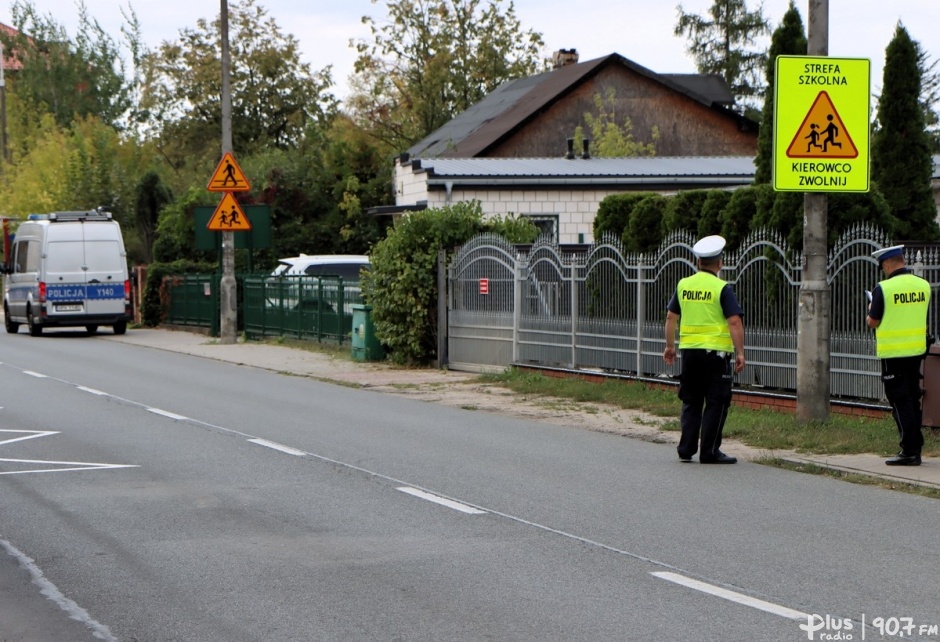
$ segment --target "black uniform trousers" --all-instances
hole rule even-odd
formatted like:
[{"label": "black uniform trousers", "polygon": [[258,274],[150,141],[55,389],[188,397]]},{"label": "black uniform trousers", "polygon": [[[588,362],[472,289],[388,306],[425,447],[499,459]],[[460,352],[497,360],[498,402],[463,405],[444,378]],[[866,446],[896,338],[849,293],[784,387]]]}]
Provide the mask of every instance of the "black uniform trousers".
[{"label": "black uniform trousers", "polygon": [[732,396],[732,362],[731,355],[698,349],[681,349],[681,362],[680,383],[678,396],[682,402],[680,421],[681,425],[681,437],[677,449],[679,456],[685,458],[693,456],[699,449],[699,440],[701,440],[701,458],[708,459],[714,457],[719,451],[722,439],[722,432]]},{"label": "black uniform trousers", "polygon": [[892,414],[899,432],[901,454],[907,456],[920,456],[924,441],[922,431],[922,391],[920,383],[923,356],[913,356],[882,359],[882,378],[886,397],[892,408]]}]

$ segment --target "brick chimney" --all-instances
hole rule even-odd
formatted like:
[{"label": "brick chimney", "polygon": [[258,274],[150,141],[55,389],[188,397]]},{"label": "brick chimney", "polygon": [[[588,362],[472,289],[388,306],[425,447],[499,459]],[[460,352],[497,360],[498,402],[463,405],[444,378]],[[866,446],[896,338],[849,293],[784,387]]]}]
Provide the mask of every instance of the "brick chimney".
[{"label": "brick chimney", "polygon": [[579,56],[576,49],[561,49],[553,53],[553,69],[558,69],[565,66],[576,64],[579,60]]}]

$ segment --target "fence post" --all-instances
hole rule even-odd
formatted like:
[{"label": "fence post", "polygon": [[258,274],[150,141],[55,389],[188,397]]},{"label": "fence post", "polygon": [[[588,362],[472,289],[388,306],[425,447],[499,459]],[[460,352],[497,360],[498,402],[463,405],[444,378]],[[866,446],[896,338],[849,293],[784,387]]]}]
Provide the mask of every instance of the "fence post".
[{"label": "fence post", "polygon": [[637,263],[637,327],[636,350],[636,372],[637,376],[643,376],[642,365],[642,349],[644,334],[643,330],[646,317],[645,276],[645,270],[643,264],[643,259],[645,255],[641,255]]},{"label": "fence post", "polygon": [[446,249],[439,248],[437,258],[437,283],[438,289],[437,312],[437,344],[436,365],[437,369],[444,369],[447,364],[448,318],[447,305],[449,284],[447,276]]},{"label": "fence post", "polygon": [[527,261],[523,259],[521,253],[517,253],[514,262],[514,287],[512,343],[512,358],[514,364],[520,360],[519,347],[522,311],[524,274],[527,266]]},{"label": "fence post", "polygon": [[576,267],[576,262],[573,255],[569,256],[570,263],[570,289],[571,293],[570,297],[571,313],[571,363],[570,368],[577,369],[577,347],[578,325],[578,293]]}]

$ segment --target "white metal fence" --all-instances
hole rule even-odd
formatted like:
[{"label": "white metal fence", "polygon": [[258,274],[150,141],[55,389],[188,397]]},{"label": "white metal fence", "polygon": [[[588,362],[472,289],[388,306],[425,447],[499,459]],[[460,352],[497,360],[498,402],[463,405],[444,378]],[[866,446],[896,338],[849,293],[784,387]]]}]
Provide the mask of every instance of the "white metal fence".
[{"label": "white metal fence", "polygon": [[[643,377],[670,377],[678,374],[678,366],[666,367],[661,358],[664,346],[663,327],[667,303],[680,279],[696,271],[691,248],[697,238],[684,231],[671,234],[656,253],[625,253],[619,241],[611,236],[580,254],[563,253],[557,245],[542,238],[526,251],[519,250],[500,237],[489,234],[478,236],[459,249],[448,267],[447,309],[448,317],[447,362],[451,368],[475,371],[524,364],[584,370],[601,370]],[[738,248],[725,254],[721,277],[732,284],[745,312],[747,369],[737,377],[737,385],[787,392],[796,391],[797,333],[803,255],[789,248],[779,234],[761,231],[750,235]],[[882,232],[862,224],[840,236],[829,255],[828,276],[832,300],[830,345],[831,389],[832,396],[876,401],[883,397],[873,335],[864,322],[867,304],[864,292],[883,278],[870,253],[890,243]],[[935,246],[908,250],[908,264],[936,288],[940,283],[940,256]],[[938,296],[933,296],[930,320],[931,334],[936,334]]]}]

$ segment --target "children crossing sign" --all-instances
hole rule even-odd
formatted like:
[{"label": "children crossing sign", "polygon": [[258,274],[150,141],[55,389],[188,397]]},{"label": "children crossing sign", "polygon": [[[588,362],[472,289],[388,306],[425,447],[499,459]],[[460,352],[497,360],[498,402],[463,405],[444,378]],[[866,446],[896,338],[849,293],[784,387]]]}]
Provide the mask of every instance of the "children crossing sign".
[{"label": "children crossing sign", "polygon": [[218,206],[207,224],[207,229],[213,231],[248,231],[252,229],[251,223],[241,207],[231,193],[225,193],[220,204]]},{"label": "children crossing sign", "polygon": [[773,188],[779,191],[817,192],[868,192],[869,186],[870,60],[800,56],[778,56],[776,61],[774,116],[773,167]]}]

